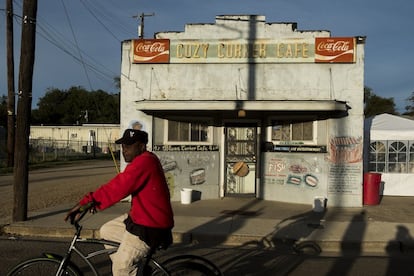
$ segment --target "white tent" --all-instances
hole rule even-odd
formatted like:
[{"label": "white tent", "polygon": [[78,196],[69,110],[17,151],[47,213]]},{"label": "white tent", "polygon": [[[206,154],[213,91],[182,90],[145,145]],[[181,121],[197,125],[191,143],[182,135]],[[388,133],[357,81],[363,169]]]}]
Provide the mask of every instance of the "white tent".
[{"label": "white tent", "polygon": [[371,141],[374,140],[414,140],[414,120],[408,119],[398,116],[385,113],[368,118],[365,121],[365,132],[369,131],[368,135],[369,135]]},{"label": "white tent", "polygon": [[[385,113],[372,117],[366,119],[364,124],[365,142],[365,168],[367,168],[369,152],[369,141],[404,141],[405,143],[408,141],[414,143],[414,122],[413,120]],[[382,195],[414,196],[414,173],[381,173],[382,175],[381,179],[383,184],[382,191]]]}]

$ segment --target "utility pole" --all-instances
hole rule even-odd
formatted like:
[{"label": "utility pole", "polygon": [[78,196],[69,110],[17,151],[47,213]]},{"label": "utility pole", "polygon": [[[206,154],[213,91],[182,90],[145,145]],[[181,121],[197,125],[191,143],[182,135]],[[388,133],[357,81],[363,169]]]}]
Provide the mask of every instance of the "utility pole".
[{"label": "utility pole", "polygon": [[15,133],[15,90],[14,67],[14,55],[13,24],[13,0],[7,0],[6,7],[6,24],[7,34],[6,32],[7,40],[7,79],[8,89],[7,112],[7,167],[13,167],[14,163],[14,155]]},{"label": "utility pole", "polygon": [[27,219],[28,193],[28,174],[29,144],[31,106],[32,100],[32,88],[35,53],[36,24],[37,10],[37,0],[24,0],[23,5],[22,23],[21,44],[18,93],[18,100],[16,120],[15,158],[14,167],[14,192],[13,221],[23,221]]},{"label": "utility pole", "polygon": [[134,18],[138,18],[139,16],[140,20],[140,24],[138,28],[138,35],[140,39],[143,39],[144,37],[144,18],[150,16],[154,16],[155,14],[156,13],[147,14],[141,13],[141,15],[136,15],[132,17]]}]

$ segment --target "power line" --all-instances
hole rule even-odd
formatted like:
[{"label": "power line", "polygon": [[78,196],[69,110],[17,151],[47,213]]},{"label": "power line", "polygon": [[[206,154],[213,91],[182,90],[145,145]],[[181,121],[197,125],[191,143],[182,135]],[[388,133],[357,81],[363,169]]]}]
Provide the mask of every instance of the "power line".
[{"label": "power line", "polygon": [[85,74],[91,90],[93,90],[92,87],[92,85],[87,71],[86,66],[83,60],[82,54],[80,50],[79,45],[77,41],[76,36],[73,29],[66,7],[64,3],[64,0],[61,0],[62,4],[64,8],[65,13],[73,36],[80,59],[82,63],[83,69],[84,67]]},{"label": "power line", "polygon": [[[52,26],[46,26],[46,27],[42,24],[38,24],[39,28],[42,32],[38,32],[39,35],[62,51],[70,56],[76,61],[82,64],[82,60],[75,54],[73,52],[75,50],[73,44],[69,41],[63,37],[59,37],[61,34],[55,30]],[[82,55],[84,58],[83,62],[89,68],[95,71],[100,73],[102,75],[111,78],[117,74],[108,69],[108,73],[98,68],[105,68],[105,66],[101,64],[92,57],[88,55],[83,51],[81,49]],[[90,59],[90,62],[85,61],[85,57]],[[94,63],[99,66],[93,66]],[[69,47],[72,45],[73,47]]]},{"label": "power line", "polygon": [[[118,74],[107,68],[102,64],[82,50],[78,47],[69,39],[64,36],[64,35],[42,18],[38,17],[36,33],[41,37],[72,58],[81,65],[85,65],[87,68],[93,72],[95,72],[97,77],[104,81],[110,80],[112,84],[114,76],[118,75]],[[18,25],[21,26],[21,22],[18,18],[22,19],[20,15],[14,14],[15,20]],[[81,53],[80,58],[77,53],[79,50]],[[85,60],[88,59],[89,61]]]},{"label": "power line", "polygon": [[[83,66],[87,78],[90,86],[92,86],[88,71],[94,73],[96,77],[113,85],[114,78],[121,74],[118,72],[116,73],[95,59],[90,55],[81,49],[78,43],[75,35],[75,31],[71,23],[71,17],[66,6],[61,0],[69,23],[73,38],[69,39],[50,24],[42,17],[37,16],[37,24],[38,28],[36,30],[37,34],[44,39],[69,56]],[[93,5],[89,5],[87,1],[80,0],[84,7],[103,28],[105,32],[109,33],[118,43],[120,40],[116,34],[111,30],[109,26],[113,29],[114,26],[118,26],[117,31],[123,33],[135,33],[131,31],[129,32],[125,29],[124,24],[118,23],[122,20],[116,20],[117,16],[107,10],[99,1]],[[22,9],[21,1],[14,0],[18,9]],[[21,26],[21,21],[16,19],[17,24]],[[20,17],[17,14],[16,17]],[[105,23],[103,19],[107,21]]]},{"label": "power line", "polygon": [[[96,21],[103,26],[106,31],[114,34],[113,36],[117,37],[117,41],[123,41],[119,37],[121,36],[130,38],[136,36],[135,31],[125,27],[125,25],[120,18],[125,17],[124,14],[117,14],[117,11],[119,11],[119,2],[115,5],[107,0],[105,0],[103,5],[103,1],[98,1],[93,4],[89,1],[80,0],[96,15]],[[107,8],[108,5],[112,5],[114,8]]]},{"label": "power line", "polygon": [[109,29],[99,18],[85,3],[83,0],[80,0],[80,1],[86,9],[96,20],[96,21],[100,23],[106,31],[110,34],[118,41],[120,41],[120,39],[112,32]]}]

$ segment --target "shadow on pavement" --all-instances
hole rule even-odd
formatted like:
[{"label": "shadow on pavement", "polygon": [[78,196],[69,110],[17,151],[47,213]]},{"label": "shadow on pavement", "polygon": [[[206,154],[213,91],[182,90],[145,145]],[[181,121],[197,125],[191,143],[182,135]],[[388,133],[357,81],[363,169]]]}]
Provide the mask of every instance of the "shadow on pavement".
[{"label": "shadow on pavement", "polygon": [[[314,230],[324,228],[321,222],[325,215],[326,209],[322,212],[315,212],[311,211],[285,218],[275,225],[274,230],[259,240],[253,240],[245,243],[239,246],[224,249],[220,252],[210,253],[204,256],[217,263],[220,263],[220,268],[225,275],[234,275],[238,274],[247,275],[269,275],[279,270],[281,276],[286,274],[300,264],[306,256],[316,256],[321,253],[321,249],[315,242],[309,241],[304,241]],[[198,228],[222,228],[223,226],[230,227],[234,232],[241,228],[246,219],[238,219],[238,216],[248,216],[249,218],[260,215],[263,210],[259,209],[255,211],[250,211],[259,201],[252,201],[236,210],[226,210],[222,212],[223,215],[217,217],[205,224],[191,230],[188,232],[197,232]],[[207,243],[209,247],[218,246],[225,242],[226,236],[218,237],[212,242]]]}]

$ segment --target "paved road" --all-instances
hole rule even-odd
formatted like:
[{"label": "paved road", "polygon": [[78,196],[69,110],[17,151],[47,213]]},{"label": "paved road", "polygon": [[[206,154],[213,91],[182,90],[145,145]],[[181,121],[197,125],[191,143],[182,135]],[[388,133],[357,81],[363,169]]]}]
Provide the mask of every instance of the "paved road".
[{"label": "paved road", "polygon": [[[414,267],[412,263],[413,255],[407,254],[401,254],[385,256],[361,256],[357,254],[340,256],[334,255],[315,256],[295,254],[285,247],[270,249],[262,248],[251,245],[247,246],[222,246],[218,245],[212,246],[204,244],[191,244],[189,245],[175,245],[166,251],[160,251],[156,258],[160,260],[182,254],[193,254],[205,257],[216,264],[225,275],[264,275],[298,276],[317,275],[339,276],[362,275],[367,276],[414,275]],[[43,252],[52,252],[58,254],[63,254],[68,246],[68,241],[59,240],[13,239],[0,238],[0,258],[3,262],[0,266],[0,275],[4,275],[12,267],[23,260],[39,255]],[[110,261],[105,255],[98,259],[93,259],[94,264],[97,264],[102,275],[110,275]],[[75,263],[85,270],[85,265],[74,258]],[[99,247],[94,246],[87,249],[98,249]]]},{"label": "paved road", "polygon": [[[93,190],[110,179],[117,173],[113,161],[101,160],[90,160],[83,161],[78,164],[31,171],[29,174],[29,183],[28,206],[29,211],[33,211],[67,203],[75,203],[83,195],[88,192]],[[13,187],[14,179],[12,174],[0,176],[0,225],[10,223],[12,214],[13,202],[14,198],[13,191]]]}]

